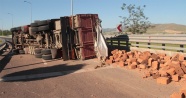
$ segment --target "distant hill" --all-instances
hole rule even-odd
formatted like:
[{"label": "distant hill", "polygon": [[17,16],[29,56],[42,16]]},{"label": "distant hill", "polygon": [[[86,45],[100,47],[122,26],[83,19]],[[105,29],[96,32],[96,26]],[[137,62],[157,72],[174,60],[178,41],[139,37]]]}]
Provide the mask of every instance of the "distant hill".
[{"label": "distant hill", "polygon": [[[178,34],[186,33],[186,25],[183,25],[171,23],[169,24],[155,24],[153,25],[154,27],[147,30],[147,33],[170,33],[168,34],[180,33]],[[116,28],[103,28],[103,33],[110,33],[117,32]]]},{"label": "distant hill", "polygon": [[186,25],[183,25],[171,23],[169,24],[155,24],[153,25],[154,27],[147,30],[147,33],[186,33]]}]

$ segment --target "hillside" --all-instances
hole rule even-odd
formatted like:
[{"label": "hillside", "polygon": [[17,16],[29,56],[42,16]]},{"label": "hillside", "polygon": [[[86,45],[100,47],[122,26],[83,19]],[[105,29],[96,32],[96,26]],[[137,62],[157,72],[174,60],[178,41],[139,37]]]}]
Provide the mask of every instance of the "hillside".
[{"label": "hillside", "polygon": [[154,27],[148,30],[147,29],[147,33],[172,33],[170,34],[175,33],[186,33],[186,25],[175,24],[171,23],[172,24],[157,24],[153,25]]},{"label": "hillside", "polygon": [[[175,33],[180,33],[178,34],[182,33],[186,33],[186,25],[183,25],[171,23],[169,24],[155,24],[153,25],[154,27],[147,30],[147,33],[168,33],[172,34]],[[106,33],[110,33],[117,32],[116,28],[103,28],[103,32]]]}]

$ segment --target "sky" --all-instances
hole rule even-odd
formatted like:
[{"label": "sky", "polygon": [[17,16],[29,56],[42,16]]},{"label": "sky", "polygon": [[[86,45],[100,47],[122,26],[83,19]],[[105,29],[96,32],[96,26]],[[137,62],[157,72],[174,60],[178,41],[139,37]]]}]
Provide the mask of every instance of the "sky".
[{"label": "sky", "polygon": [[[141,6],[146,5],[146,7],[144,10],[145,16],[149,17],[149,21],[154,24],[174,23],[179,24],[186,25],[186,0],[73,0],[73,14],[98,14],[100,19],[102,20],[102,27],[105,28],[114,28],[123,20],[118,16],[125,16],[126,14],[125,12],[121,10],[121,7],[123,3],[127,4],[127,5],[131,4],[135,4],[137,6]],[[31,4],[23,2],[25,1],[23,0],[0,0],[0,28],[7,29],[7,30],[11,28],[12,28],[12,17],[13,19],[13,27],[16,27],[26,25],[31,23]],[[48,19],[59,18],[63,16],[67,16],[71,15],[71,0],[25,0],[27,1],[31,3],[32,3],[32,20],[44,20]]]}]

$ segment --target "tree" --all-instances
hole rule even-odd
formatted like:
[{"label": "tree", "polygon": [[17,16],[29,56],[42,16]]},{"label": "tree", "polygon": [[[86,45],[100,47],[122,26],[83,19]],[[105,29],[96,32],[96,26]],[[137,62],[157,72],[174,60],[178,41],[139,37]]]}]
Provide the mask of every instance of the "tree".
[{"label": "tree", "polygon": [[124,3],[121,8],[124,11],[128,13],[124,14],[128,17],[119,16],[124,20],[121,22],[124,26],[124,28],[126,32],[130,32],[134,34],[139,34],[146,33],[147,29],[151,27],[151,23],[148,21],[148,17],[145,16],[143,10],[144,12],[144,8],[147,6],[144,5],[143,7],[139,6],[131,5],[133,4],[127,5]]}]

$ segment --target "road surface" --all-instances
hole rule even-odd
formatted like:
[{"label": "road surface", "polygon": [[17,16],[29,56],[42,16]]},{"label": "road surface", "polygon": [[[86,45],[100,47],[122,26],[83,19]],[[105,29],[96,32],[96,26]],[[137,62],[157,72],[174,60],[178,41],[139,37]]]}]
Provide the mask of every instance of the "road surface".
[{"label": "road surface", "polygon": [[41,59],[36,59],[33,55],[29,55],[16,55],[8,57],[8,62],[4,63],[7,66],[2,71],[0,75],[1,76],[0,89],[0,98],[16,98],[14,97],[21,98],[168,98],[173,92],[178,91],[180,87],[180,83],[172,82],[167,85],[156,84],[156,80],[149,78],[143,80],[142,75],[143,71],[135,70],[129,70],[125,68],[116,67],[112,66],[103,67],[103,68],[94,69],[96,65],[100,65],[96,58],[94,59],[82,61],[76,60],[64,61],[60,59],[53,61],[44,61]]}]

